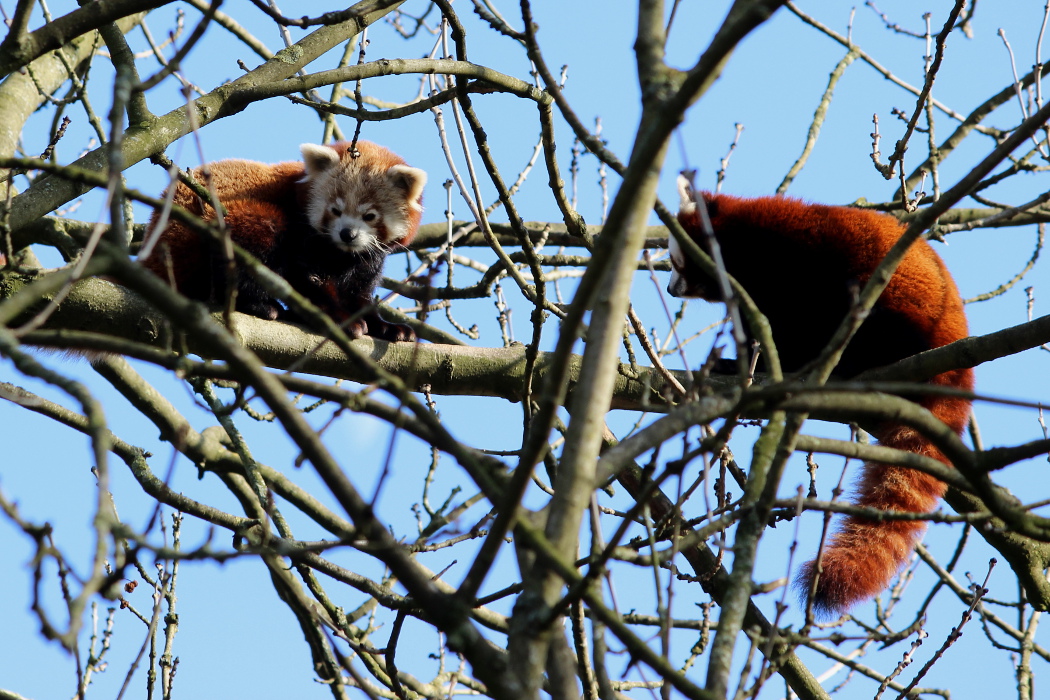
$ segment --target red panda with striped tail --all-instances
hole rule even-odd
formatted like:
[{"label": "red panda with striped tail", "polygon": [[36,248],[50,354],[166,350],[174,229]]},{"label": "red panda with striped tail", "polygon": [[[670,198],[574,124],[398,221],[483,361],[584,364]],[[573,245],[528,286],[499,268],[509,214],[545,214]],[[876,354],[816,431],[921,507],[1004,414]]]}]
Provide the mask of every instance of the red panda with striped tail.
[{"label": "red panda with striped tail", "polygon": [[[747,291],[768,320],[784,371],[796,371],[817,357],[851,309],[855,286],[864,284],[904,230],[899,221],[888,215],[854,208],[811,204],[781,196],[747,199],[728,195],[702,194],[726,269]],[[968,337],[967,324],[960,295],[942,260],[923,239],[914,243],[843,355],[835,374],[847,377]],[[884,590],[909,556],[926,524],[914,521],[877,521],[851,516],[844,518],[820,557],[818,577],[816,560],[801,569],[796,583],[807,597],[817,577],[812,603],[819,614],[840,613]],[[946,485],[928,474],[898,466],[869,462],[864,465],[852,502],[861,507],[926,513],[936,508]],[[723,301],[720,286],[688,260],[672,235],[669,244],[673,273],[667,290],[671,295]],[[882,445],[932,457],[951,467],[949,460],[922,434],[904,425],[887,423],[872,431]],[[960,435],[968,423],[971,401],[963,397],[925,396],[917,402]],[[686,177],[679,177],[681,207],[677,219],[696,242],[706,250],[695,193]],[[932,377],[929,384],[972,391],[973,370],[957,369]]]},{"label": "red panda with striped tail", "polygon": [[[303,161],[268,164],[232,158],[207,165],[212,189],[227,211],[223,220],[232,240],[290,283],[295,290],[346,327],[352,337],[367,335],[391,341],[410,341],[416,338],[409,326],[386,321],[376,312],[373,297],[387,254],[409,243],[417,232],[422,212],[422,192],[427,178],[424,171],[408,166],[401,158],[384,147],[359,140],[356,155],[347,142],[324,145],[302,144]],[[227,272],[225,259],[214,245],[180,222],[171,220],[160,234],[156,248],[142,263],[188,297],[217,304],[224,299]],[[270,295],[246,272],[238,269],[236,310],[265,319],[302,320]],[[173,203],[208,221],[217,218],[214,208],[182,183],[175,183]],[[155,211],[148,226],[147,241],[153,235],[161,217]],[[206,183],[205,167],[193,171],[194,179]]]}]

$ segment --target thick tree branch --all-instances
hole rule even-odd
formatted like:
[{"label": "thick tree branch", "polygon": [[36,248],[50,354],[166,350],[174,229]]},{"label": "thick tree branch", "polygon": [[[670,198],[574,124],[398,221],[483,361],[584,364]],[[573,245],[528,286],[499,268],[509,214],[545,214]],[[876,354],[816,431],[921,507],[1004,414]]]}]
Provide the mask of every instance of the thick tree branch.
[{"label": "thick tree branch", "polygon": [[144,12],[168,4],[172,0],[98,0],[60,17],[29,34],[23,34],[19,31],[11,31],[0,46],[0,76],[5,76],[51,51],[61,48],[78,37],[110,23],[140,12]]}]

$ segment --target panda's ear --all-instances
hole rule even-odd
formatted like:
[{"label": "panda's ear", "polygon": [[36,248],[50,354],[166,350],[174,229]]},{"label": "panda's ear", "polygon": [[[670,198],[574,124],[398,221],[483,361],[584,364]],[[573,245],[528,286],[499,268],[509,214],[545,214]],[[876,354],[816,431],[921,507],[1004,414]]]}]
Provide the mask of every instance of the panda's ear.
[{"label": "panda's ear", "polygon": [[427,180],[427,174],[421,169],[402,164],[390,166],[387,172],[387,177],[393,185],[404,193],[406,199],[413,208],[422,209],[421,201],[423,190]]},{"label": "panda's ear", "polygon": [[340,159],[336,150],[327,146],[312,144],[301,144],[300,149],[303,158],[308,180],[338,164]]}]

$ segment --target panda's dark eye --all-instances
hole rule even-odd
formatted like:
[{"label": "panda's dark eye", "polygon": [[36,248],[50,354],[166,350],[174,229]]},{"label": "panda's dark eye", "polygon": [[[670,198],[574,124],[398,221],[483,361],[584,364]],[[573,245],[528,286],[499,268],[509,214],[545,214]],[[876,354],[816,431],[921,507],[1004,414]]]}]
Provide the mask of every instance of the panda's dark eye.
[{"label": "panda's dark eye", "polygon": [[377,216],[378,215],[374,212],[369,211],[363,215],[363,221],[367,222],[371,222],[376,220]]},{"label": "panda's dark eye", "polygon": [[342,210],[337,207],[332,206],[330,210],[331,214],[337,217],[342,215]]}]

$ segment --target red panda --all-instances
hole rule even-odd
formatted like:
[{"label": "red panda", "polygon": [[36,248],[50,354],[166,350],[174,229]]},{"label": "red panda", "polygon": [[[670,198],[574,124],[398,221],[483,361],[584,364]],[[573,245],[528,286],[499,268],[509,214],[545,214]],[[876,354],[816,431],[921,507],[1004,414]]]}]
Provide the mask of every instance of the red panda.
[{"label": "red panda", "polygon": [[[215,194],[227,211],[223,220],[232,240],[290,283],[293,288],[340,323],[356,317],[346,328],[353,337],[368,335],[392,341],[414,341],[415,335],[408,326],[384,321],[374,308],[373,295],[387,254],[396,247],[407,245],[417,233],[422,211],[421,198],[426,179],[425,171],[408,166],[399,156],[374,143],[358,141],[358,156],[351,155],[351,144],[301,145],[302,161],[270,164],[235,159],[218,161],[207,166]],[[143,264],[186,296],[215,303],[224,299],[226,287],[226,261],[213,245],[178,221],[170,220]],[[265,319],[301,320],[267,293],[246,271],[237,271],[237,310]],[[208,221],[217,218],[214,208],[182,183],[176,183],[173,202]],[[148,225],[147,241],[158,225],[159,213],[155,211]],[[205,167],[192,172],[197,181],[206,183]]]},{"label": "red panda", "polygon": [[[810,204],[784,197],[743,198],[706,192],[703,196],[727,272],[743,286],[768,320],[784,371],[795,371],[817,357],[851,308],[853,286],[865,283],[904,229],[892,216],[853,208]],[[966,337],[968,332],[961,298],[941,258],[921,239],[910,248],[882,295],[844,353],[835,374],[848,377]],[[840,613],[884,590],[906,560],[926,525],[911,521],[877,521],[851,516],[845,518],[820,557],[820,570],[812,603],[819,614]],[[934,477],[911,469],[870,462],[865,464],[852,502],[886,511],[932,512],[947,487]],[[722,300],[719,286],[689,262],[672,236],[668,241],[673,270],[668,292],[675,296]],[[873,431],[882,445],[929,456],[951,466],[945,456],[921,434],[906,426],[888,423]],[[959,434],[969,422],[970,399],[928,395],[917,402]],[[700,246],[706,249],[693,189],[684,177],[678,180],[682,204],[677,219]],[[973,390],[973,372],[969,368],[949,371],[929,380],[929,384]],[[818,561],[811,561],[803,567],[796,581],[805,598],[811,592]]]}]

